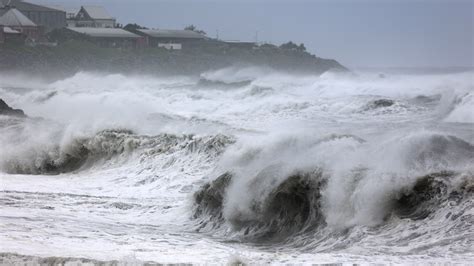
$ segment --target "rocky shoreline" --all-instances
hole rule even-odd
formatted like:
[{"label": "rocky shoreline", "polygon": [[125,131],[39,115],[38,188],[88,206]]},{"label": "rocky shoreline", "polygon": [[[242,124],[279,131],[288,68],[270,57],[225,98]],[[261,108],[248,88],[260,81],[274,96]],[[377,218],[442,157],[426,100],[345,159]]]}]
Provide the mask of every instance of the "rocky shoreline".
[{"label": "rocky shoreline", "polygon": [[27,117],[22,109],[15,109],[7,105],[4,100],[0,98],[0,115],[14,116],[19,117],[23,117],[23,118]]}]

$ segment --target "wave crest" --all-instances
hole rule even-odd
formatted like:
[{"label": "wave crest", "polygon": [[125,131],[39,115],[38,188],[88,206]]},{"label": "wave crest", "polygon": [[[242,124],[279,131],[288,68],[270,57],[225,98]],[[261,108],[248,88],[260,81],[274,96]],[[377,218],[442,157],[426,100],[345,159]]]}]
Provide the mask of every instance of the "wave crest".
[{"label": "wave crest", "polygon": [[[225,234],[235,234],[245,241],[291,241],[291,236],[341,232],[360,226],[376,227],[394,222],[398,219],[422,220],[433,214],[439,215],[447,212],[446,205],[456,206],[472,198],[473,186],[469,165],[474,155],[474,147],[462,139],[449,135],[421,133],[407,136],[375,146],[355,136],[333,135],[302,143],[297,139],[273,142],[268,146],[260,147],[253,145],[247,150],[233,146],[227,155],[234,160],[226,161],[227,172],[202,187],[194,196],[194,218],[199,222],[199,230],[217,230]],[[460,206],[452,215],[464,215]],[[334,150],[344,150],[344,157],[340,152],[330,153]],[[235,156],[237,150],[241,156]]]},{"label": "wave crest", "polygon": [[207,226],[209,222],[213,227],[219,227],[226,221],[230,223],[233,229],[239,231],[246,239],[256,241],[278,240],[297,232],[311,230],[323,224],[320,202],[320,189],[324,183],[321,177],[321,172],[316,170],[312,172],[297,172],[289,176],[280,184],[267,191],[262,181],[268,173],[263,170],[247,187],[251,194],[263,194],[265,196],[253,199],[250,207],[251,213],[237,209],[230,211],[224,211],[226,192],[232,181],[233,177],[232,173],[226,173],[220,176],[215,180],[203,186],[194,196],[195,202],[194,218],[201,218],[201,228]]},{"label": "wave crest", "polygon": [[86,168],[91,166],[111,159],[118,156],[127,157],[131,155],[138,150],[142,150],[142,156],[151,156],[162,153],[171,152],[183,149],[188,152],[192,152],[210,154],[220,154],[223,150],[225,146],[233,142],[233,138],[222,135],[218,135],[209,137],[196,137],[192,135],[188,135],[178,136],[170,134],[162,134],[155,136],[143,136],[137,135],[129,130],[105,130],[99,132],[92,137],[75,138],[66,144],[43,148],[44,147],[30,147],[16,154],[12,154],[1,162],[1,168],[6,172],[12,174],[57,174],[70,172]]}]

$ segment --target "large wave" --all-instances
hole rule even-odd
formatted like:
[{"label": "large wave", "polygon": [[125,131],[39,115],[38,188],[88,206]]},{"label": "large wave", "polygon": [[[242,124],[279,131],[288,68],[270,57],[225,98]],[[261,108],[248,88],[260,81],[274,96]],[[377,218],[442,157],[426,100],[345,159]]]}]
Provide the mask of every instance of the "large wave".
[{"label": "large wave", "polygon": [[103,130],[90,137],[76,137],[62,143],[29,143],[25,146],[13,145],[5,147],[0,158],[0,169],[11,174],[54,174],[65,173],[84,169],[93,165],[110,164],[112,159],[117,163],[123,163],[133,155],[155,155],[163,153],[171,153],[178,149],[192,152],[203,153],[207,156],[220,153],[225,146],[233,142],[232,138],[221,135],[206,137],[197,137],[190,135],[180,135],[162,134],[154,136],[138,135],[129,130]]},{"label": "large wave", "polygon": [[[235,232],[241,239],[249,241],[296,241],[299,245],[301,240],[297,235],[310,237],[321,231],[330,234],[344,231],[355,226],[379,226],[385,223],[398,223],[393,218],[416,220],[433,219],[432,215],[442,215],[455,217],[464,216],[464,220],[469,220],[465,210],[473,198],[474,175],[472,161],[474,157],[474,145],[456,137],[433,133],[419,133],[391,140],[379,147],[353,136],[335,135],[308,142],[307,138],[278,141],[267,146],[257,148],[252,146],[231,147],[224,155],[222,167],[226,172],[202,187],[194,196],[195,203],[194,216],[199,222],[198,231],[208,231]],[[448,220],[444,223],[466,223],[462,220]]]},{"label": "large wave", "polygon": [[[322,75],[292,75],[262,68],[235,67],[208,72],[194,77],[167,77],[131,76],[85,72],[54,82],[28,80],[12,77],[0,79],[0,97],[11,106],[25,111],[27,118],[0,116],[0,172],[4,193],[43,193],[49,195],[65,189],[68,203],[50,201],[47,196],[35,200],[44,216],[62,209],[67,210],[66,218],[75,217],[74,223],[60,223],[64,231],[81,233],[105,220],[119,219],[125,236],[133,225],[138,242],[127,242],[123,236],[110,237],[104,232],[104,242],[143,243],[147,246],[151,235],[162,229],[171,240],[170,245],[179,245],[191,239],[209,235],[204,244],[222,247],[235,242],[272,250],[297,247],[298,251],[310,253],[343,251],[354,254],[419,254],[421,250],[431,254],[471,254],[473,227],[474,135],[472,129],[472,90],[471,73],[440,75],[395,75],[326,73]],[[87,209],[75,201],[74,193],[102,199],[88,202]],[[15,202],[9,208],[21,208],[28,199],[17,201],[12,194],[6,202]],[[12,228],[9,240],[21,247],[24,243],[14,241],[22,229]],[[127,204],[139,207],[111,208],[111,203]],[[78,209],[85,215],[77,219],[72,213]],[[35,237],[45,237],[43,231],[37,229]],[[190,232],[190,237],[184,240],[179,237]],[[106,229],[112,224],[100,224]],[[89,213],[97,212],[90,220]]]}]

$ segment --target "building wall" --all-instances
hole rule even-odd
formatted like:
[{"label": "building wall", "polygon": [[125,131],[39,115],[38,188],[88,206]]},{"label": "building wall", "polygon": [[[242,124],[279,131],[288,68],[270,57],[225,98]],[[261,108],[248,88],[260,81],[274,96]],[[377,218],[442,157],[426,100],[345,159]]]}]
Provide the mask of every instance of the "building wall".
[{"label": "building wall", "polygon": [[116,24],[114,19],[106,19],[102,20],[94,20],[95,26],[95,27],[104,28],[111,28],[115,27],[115,23]]},{"label": "building wall", "polygon": [[193,44],[202,42],[204,41],[200,39],[184,38],[162,38],[148,37],[148,43],[150,47],[160,47],[160,45],[167,44],[179,44],[181,45],[181,49],[187,49],[185,48],[193,45]]},{"label": "building wall", "polygon": [[66,19],[66,12],[62,11],[24,11],[19,9],[22,13],[39,26],[43,26],[46,31],[48,32],[55,29],[62,28],[67,26]]},{"label": "building wall", "polygon": [[94,22],[91,20],[71,20],[69,21],[68,22],[68,26],[73,27],[94,27]]},{"label": "building wall", "polygon": [[34,40],[38,40],[41,38],[42,34],[42,32],[40,28],[38,27],[34,27],[28,26],[30,27],[17,26],[13,26],[9,28],[11,28],[14,30],[18,31],[24,36],[27,38]]},{"label": "building wall", "polygon": [[68,26],[73,27],[85,27],[104,28],[114,28],[115,26],[115,20],[113,19],[106,19],[102,20],[68,20]]},{"label": "building wall", "polygon": [[0,44],[5,42],[4,32],[3,31],[3,26],[0,26]]},{"label": "building wall", "polygon": [[141,37],[136,40],[136,48],[143,48],[148,47],[148,41],[146,37],[141,36]]},{"label": "building wall", "polygon": [[181,50],[182,48],[182,44],[178,43],[158,43],[158,47],[160,47],[164,48],[168,50]]},{"label": "building wall", "polygon": [[92,37],[91,40],[95,43],[101,47],[108,48],[136,48],[137,46],[137,38],[110,38]]},{"label": "building wall", "polygon": [[19,33],[5,33],[3,27],[4,26],[0,26],[0,44],[7,43],[12,43],[21,45],[24,44],[26,36],[26,35]]},{"label": "building wall", "polygon": [[76,21],[72,19],[67,19],[67,27],[77,27]]},{"label": "building wall", "polygon": [[230,47],[237,48],[250,49],[256,46],[256,44],[251,42],[224,42]]}]

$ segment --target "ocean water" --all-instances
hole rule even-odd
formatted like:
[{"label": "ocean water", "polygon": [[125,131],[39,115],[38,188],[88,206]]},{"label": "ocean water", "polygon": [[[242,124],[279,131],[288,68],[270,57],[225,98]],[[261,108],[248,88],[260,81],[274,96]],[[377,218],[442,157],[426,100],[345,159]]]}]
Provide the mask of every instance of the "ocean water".
[{"label": "ocean water", "polygon": [[253,264],[278,263],[472,263],[474,259],[474,72],[413,74],[365,72],[345,74],[327,73],[320,76],[286,74],[263,68],[225,68],[197,76],[154,77],[82,72],[63,80],[48,81],[20,74],[0,74],[0,97],[13,107],[23,109],[30,118],[0,117],[0,261],[5,264],[34,263],[77,263],[92,264],[100,262],[138,265],[145,262],[222,264],[240,262]]}]

